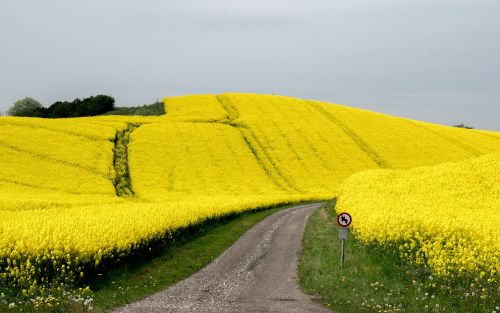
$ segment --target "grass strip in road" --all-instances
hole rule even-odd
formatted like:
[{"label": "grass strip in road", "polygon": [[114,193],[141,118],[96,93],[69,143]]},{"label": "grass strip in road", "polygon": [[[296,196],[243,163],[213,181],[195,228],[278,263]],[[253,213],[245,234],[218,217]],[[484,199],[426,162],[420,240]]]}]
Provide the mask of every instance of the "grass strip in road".
[{"label": "grass strip in road", "polygon": [[470,301],[464,300],[464,293],[468,293],[466,288],[451,288],[445,285],[441,285],[430,273],[401,261],[396,253],[380,248],[368,247],[360,243],[350,233],[346,243],[346,254],[344,268],[340,268],[340,252],[341,246],[333,207],[335,203],[333,202],[313,213],[309,219],[304,235],[302,252],[299,267],[299,278],[301,287],[307,293],[321,296],[323,304],[335,312],[348,313],[373,312],[399,312],[418,313],[441,312],[460,312],[479,313],[495,311],[495,307],[486,307],[476,301]]}]

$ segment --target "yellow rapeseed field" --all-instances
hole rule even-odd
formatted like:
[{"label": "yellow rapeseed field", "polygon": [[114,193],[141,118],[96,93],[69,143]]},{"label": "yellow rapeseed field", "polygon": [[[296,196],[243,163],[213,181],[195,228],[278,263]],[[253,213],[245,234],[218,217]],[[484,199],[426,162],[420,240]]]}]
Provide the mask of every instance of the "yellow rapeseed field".
[{"label": "yellow rapeseed field", "polygon": [[[72,282],[113,265],[125,256],[172,236],[180,229],[215,217],[273,205],[311,200],[331,199],[339,194],[339,187],[351,174],[381,168],[404,169],[466,159],[500,151],[500,135],[495,132],[458,129],[398,118],[344,106],[280,96],[232,93],[219,95],[197,95],[165,98],[166,115],[158,117],[116,116],[64,119],[49,119],[0,117],[0,284],[30,293],[49,283]],[[127,188],[131,191],[122,195],[121,188]],[[462,233],[456,231],[458,241]]]},{"label": "yellow rapeseed field", "polygon": [[169,121],[207,122],[223,120],[227,118],[227,113],[220,103],[214,95],[193,95],[189,96],[182,96],[167,98],[165,100],[165,111],[167,112],[166,117]]},{"label": "yellow rapeseed field", "polygon": [[137,197],[153,201],[176,199],[185,199],[195,196],[211,196],[274,195],[287,194],[278,187],[266,173],[246,145],[238,130],[225,124],[199,123],[175,123],[163,124],[157,123],[142,126],[133,133],[129,148],[129,163],[132,175],[131,179]]},{"label": "yellow rapeseed field", "polygon": [[333,122],[337,124],[349,133],[358,146],[371,156],[373,160],[384,168],[401,169],[430,165],[435,165],[443,162],[458,161],[493,152],[500,152],[500,141],[494,136],[487,132],[443,126],[401,118],[392,117],[387,115],[339,105],[326,105],[322,103],[312,102],[326,116]]},{"label": "yellow rapeseed field", "polygon": [[405,171],[383,170],[368,171],[356,174],[344,182],[337,206],[337,211],[349,211],[353,217],[353,229],[356,236],[365,243],[398,248],[403,257],[419,265],[428,266],[435,275],[445,277],[473,277],[489,284],[498,283],[500,265],[500,154],[492,154],[456,163],[445,163],[432,167],[422,167]]}]

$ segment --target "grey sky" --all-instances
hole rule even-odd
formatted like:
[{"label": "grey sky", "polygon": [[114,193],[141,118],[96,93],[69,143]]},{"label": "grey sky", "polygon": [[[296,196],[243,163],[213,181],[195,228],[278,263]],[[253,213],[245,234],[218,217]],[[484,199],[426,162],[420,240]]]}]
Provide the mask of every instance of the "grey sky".
[{"label": "grey sky", "polygon": [[4,111],[17,99],[30,95],[47,106],[57,100],[69,100],[101,93],[113,95],[121,106],[149,103],[164,96],[190,93],[216,93],[230,91],[272,93],[337,102],[392,114],[446,124],[464,123],[480,128],[500,130],[500,0],[486,0],[255,0],[249,1],[227,0],[205,1],[181,0],[177,1],[161,0],[16,0],[1,2],[0,7],[0,111]]}]

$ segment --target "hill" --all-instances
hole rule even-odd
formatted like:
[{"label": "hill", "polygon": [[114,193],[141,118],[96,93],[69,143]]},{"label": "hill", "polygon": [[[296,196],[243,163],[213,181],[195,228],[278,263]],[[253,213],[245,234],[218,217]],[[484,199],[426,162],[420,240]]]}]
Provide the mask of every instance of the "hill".
[{"label": "hill", "polygon": [[[224,94],[174,97],[165,99],[166,115],[145,117],[131,116],[106,116],[53,120],[30,118],[0,117],[0,158],[2,166],[0,173],[0,281],[16,289],[35,290],[38,284],[78,282],[119,262],[128,255],[147,249],[153,244],[175,235],[178,230],[214,218],[237,212],[285,203],[332,198],[338,195],[341,183],[354,173],[372,169],[406,169],[468,159],[500,151],[500,133],[454,128],[390,116],[344,106],[280,96],[244,94]],[[131,191],[123,193],[124,185]]]}]

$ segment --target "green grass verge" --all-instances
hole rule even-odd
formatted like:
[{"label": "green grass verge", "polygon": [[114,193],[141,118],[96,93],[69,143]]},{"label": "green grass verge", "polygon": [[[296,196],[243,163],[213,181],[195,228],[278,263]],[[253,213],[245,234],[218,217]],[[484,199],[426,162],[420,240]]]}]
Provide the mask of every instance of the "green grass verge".
[{"label": "green grass verge", "polygon": [[[112,309],[144,298],[152,294],[160,291],[190,276],[210,263],[228,248],[248,230],[268,216],[276,212],[298,204],[255,210],[209,222],[186,230],[173,240],[151,252],[143,256],[135,256],[125,263],[101,276],[97,276],[88,282],[89,286],[93,293],[84,297],[87,298],[92,297],[92,312],[106,312]],[[13,308],[8,308],[8,304],[13,301],[5,301],[0,292],[0,312],[24,312],[63,313],[69,312],[76,313],[89,312],[85,305],[64,299],[57,301],[59,305],[50,307],[43,305],[35,309],[34,305],[18,304]],[[76,298],[84,293],[77,291]]]},{"label": "green grass verge", "polygon": [[305,292],[321,296],[324,305],[336,312],[348,313],[371,312],[405,312],[414,313],[437,312],[494,312],[498,304],[485,304],[475,300],[468,300],[467,288],[451,288],[442,284],[425,271],[413,267],[404,262],[393,252],[378,248],[366,247],[349,234],[346,244],[346,255],[344,267],[340,268],[340,241],[338,237],[338,229],[333,211],[334,202],[318,210],[311,215],[303,239],[303,249],[299,266],[299,278],[301,286]]},{"label": "green grass verge", "polygon": [[148,257],[141,260],[136,260],[131,264],[127,264],[106,274],[92,283],[91,288],[94,292],[93,312],[103,312],[119,306],[142,299],[188,277],[210,263],[230,246],[253,226],[268,216],[289,206],[283,206],[275,208],[246,213],[210,224],[206,224],[189,234],[179,238],[165,247],[152,258]]}]

